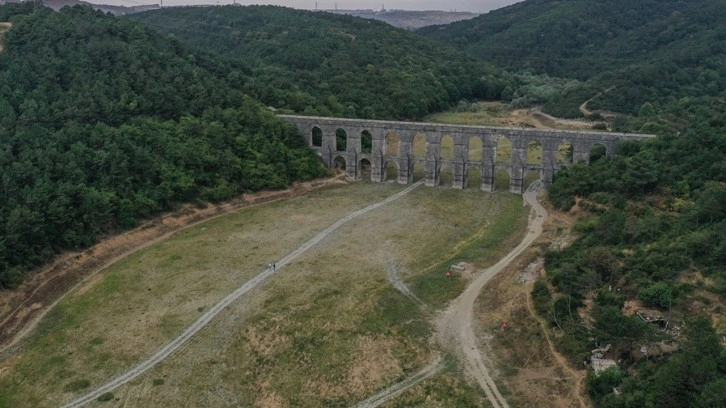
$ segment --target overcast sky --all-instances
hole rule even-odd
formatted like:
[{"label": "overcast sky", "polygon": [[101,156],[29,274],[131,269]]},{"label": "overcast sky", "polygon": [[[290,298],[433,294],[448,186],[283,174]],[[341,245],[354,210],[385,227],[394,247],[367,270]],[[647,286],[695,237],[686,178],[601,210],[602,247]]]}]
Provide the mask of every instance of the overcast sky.
[{"label": "overcast sky", "polygon": [[[337,4],[337,9],[380,9],[384,6],[388,9],[421,10],[467,11],[481,13],[515,3],[522,0],[317,0],[317,7],[321,9],[335,9]],[[237,4],[245,5],[258,4],[272,4],[304,9],[314,9],[316,5],[316,0],[236,0]],[[235,0],[163,0],[163,6],[199,4],[232,4]],[[131,6],[143,4],[159,4],[161,0],[85,0],[93,3]]]}]

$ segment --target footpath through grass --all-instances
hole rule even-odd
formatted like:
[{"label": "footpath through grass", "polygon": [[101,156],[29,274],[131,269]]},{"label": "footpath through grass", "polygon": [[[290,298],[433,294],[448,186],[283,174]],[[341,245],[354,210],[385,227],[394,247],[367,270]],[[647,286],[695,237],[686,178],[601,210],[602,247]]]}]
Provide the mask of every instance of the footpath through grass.
[{"label": "footpath through grass", "polygon": [[[463,260],[482,265],[492,261],[518,239],[527,218],[519,196],[421,187],[410,195],[352,221],[278,273],[259,290],[232,305],[184,347],[154,369],[113,393],[125,406],[349,406],[421,369],[430,360],[428,315],[417,303],[391,288],[386,276],[393,267],[419,298],[437,308],[459,294],[465,284],[460,278],[445,280],[444,269],[454,261]],[[344,215],[400,191],[403,186],[357,183],[252,208],[199,225],[115,264],[65,299],[46,317],[22,349],[0,361],[0,407],[53,407],[98,385],[153,353],[227,293]],[[463,382],[449,374],[448,380],[460,393],[469,394]],[[432,394],[432,400],[447,400],[449,390]]]}]

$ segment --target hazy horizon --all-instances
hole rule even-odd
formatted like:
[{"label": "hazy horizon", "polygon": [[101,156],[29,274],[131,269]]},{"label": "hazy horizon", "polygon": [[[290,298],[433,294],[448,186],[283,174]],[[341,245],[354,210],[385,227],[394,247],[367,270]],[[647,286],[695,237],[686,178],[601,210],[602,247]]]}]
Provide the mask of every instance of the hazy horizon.
[{"label": "hazy horizon", "polygon": [[[355,9],[368,9],[379,10],[383,8],[390,9],[423,11],[421,10],[464,11],[478,13],[485,13],[491,10],[507,6],[523,0],[397,0],[298,0],[271,0],[267,1],[243,0],[236,0],[236,5],[276,5],[302,9],[321,9],[325,10],[340,9],[350,10]],[[84,0],[94,4],[102,4],[132,6],[159,4],[163,1],[163,6],[206,5],[212,5],[217,4],[221,5],[234,4],[234,0]]]}]

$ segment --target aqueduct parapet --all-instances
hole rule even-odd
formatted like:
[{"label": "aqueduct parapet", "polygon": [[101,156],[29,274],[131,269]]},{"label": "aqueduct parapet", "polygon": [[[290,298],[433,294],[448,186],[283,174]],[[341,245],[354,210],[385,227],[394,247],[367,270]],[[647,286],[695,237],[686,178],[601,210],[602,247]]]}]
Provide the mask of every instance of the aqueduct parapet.
[{"label": "aqueduct parapet", "polygon": [[[567,164],[558,159],[558,151],[564,143],[572,146],[572,162],[589,161],[589,153],[594,146],[603,145],[608,156],[614,154],[619,143],[626,140],[640,141],[654,137],[655,135],[589,131],[575,131],[457,125],[411,122],[367,120],[289,115],[279,115],[284,120],[297,128],[306,138],[308,144],[318,152],[329,167],[335,167],[336,159],[344,161],[347,174],[357,179],[361,174],[361,163],[366,161],[370,164],[371,180],[375,182],[386,181],[386,163],[394,162],[398,170],[397,183],[406,184],[412,182],[414,165],[418,164],[424,167],[425,186],[439,185],[442,168],[449,167],[452,173],[452,187],[461,189],[467,185],[469,170],[479,170],[481,191],[494,191],[496,171],[507,170],[510,175],[509,191],[519,193],[523,191],[524,176],[529,171],[538,171],[545,186],[550,186],[556,171]],[[511,158],[508,162],[497,161],[497,145],[503,137],[511,143]],[[527,153],[530,143],[540,143],[542,150],[540,163],[529,163]],[[373,137],[370,153],[364,151],[361,144],[361,135],[365,130]],[[414,152],[414,140],[417,135],[423,135],[425,142],[425,152]],[[481,140],[481,156],[469,151],[470,141],[477,138]],[[345,150],[337,150],[336,135],[340,130],[345,131]],[[446,137],[453,139],[453,146],[445,146],[447,159],[442,158],[442,140]],[[388,139],[394,134],[398,136],[397,146]]]}]

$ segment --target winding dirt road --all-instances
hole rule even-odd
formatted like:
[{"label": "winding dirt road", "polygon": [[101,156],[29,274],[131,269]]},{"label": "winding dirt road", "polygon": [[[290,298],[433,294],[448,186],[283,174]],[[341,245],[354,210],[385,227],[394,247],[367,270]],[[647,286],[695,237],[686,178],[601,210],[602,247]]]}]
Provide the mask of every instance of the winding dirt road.
[{"label": "winding dirt road", "polygon": [[496,408],[509,408],[507,401],[500,393],[485,363],[485,359],[479,350],[477,340],[473,328],[473,314],[474,304],[482,289],[490,279],[500,272],[535,241],[542,234],[542,226],[547,217],[548,213],[537,200],[537,196],[542,187],[539,181],[532,184],[523,195],[525,202],[529,204],[533,210],[528,223],[528,232],[519,245],[501,259],[494,265],[480,272],[461,295],[451,303],[449,307],[438,316],[436,320],[437,334],[440,344],[462,358],[466,372],[473,377],[484,391],[491,404]]},{"label": "winding dirt road", "polygon": [[337,221],[283,258],[276,262],[276,268],[269,268],[248,281],[224,298],[211,308],[178,336],[147,359],[103,385],[72,401],[65,404],[62,408],[76,408],[93,401],[103,394],[111,391],[133,380],[165,359],[211,322],[215,316],[240,297],[251,290],[259,286],[271,276],[305,252],[328,237],[341,226],[355,218],[387,204],[409,193],[424,183],[420,181],[402,191],[376,203],[351,213]]}]

